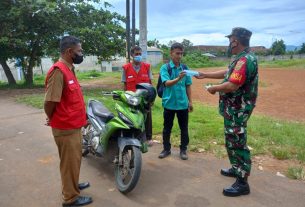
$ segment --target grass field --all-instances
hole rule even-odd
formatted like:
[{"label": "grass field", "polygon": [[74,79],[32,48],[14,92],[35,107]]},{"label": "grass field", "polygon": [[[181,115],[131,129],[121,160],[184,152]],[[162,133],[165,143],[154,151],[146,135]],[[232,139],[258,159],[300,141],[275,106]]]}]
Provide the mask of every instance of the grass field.
[{"label": "grass field", "polygon": [[[301,123],[278,120],[266,117],[253,115],[249,122],[248,133],[248,145],[251,147],[253,155],[263,154],[270,155],[280,160],[289,159],[299,160],[300,162],[305,163],[305,124]],[[223,157],[227,155],[224,147],[223,128],[223,122],[222,117],[218,115],[218,108],[200,104],[202,103],[194,103],[194,113],[190,113],[189,131],[190,137],[190,143],[189,148],[193,151],[207,151],[215,153],[219,157]],[[161,140],[163,122],[161,101],[158,97],[153,107],[153,133],[156,139]],[[84,93],[86,103],[90,97],[101,101],[114,112],[114,101],[109,97],[103,97],[100,90],[94,89],[90,90],[85,90]],[[42,108],[43,104],[43,94],[20,97],[16,101],[33,106],[37,108]],[[176,119],[172,132],[172,141],[175,146],[179,146],[180,135],[179,128]]]},{"label": "grass field", "polygon": [[305,59],[291,59],[289,60],[283,60],[265,61],[259,61],[259,66],[265,68],[280,68],[289,70],[290,69],[305,69]]}]

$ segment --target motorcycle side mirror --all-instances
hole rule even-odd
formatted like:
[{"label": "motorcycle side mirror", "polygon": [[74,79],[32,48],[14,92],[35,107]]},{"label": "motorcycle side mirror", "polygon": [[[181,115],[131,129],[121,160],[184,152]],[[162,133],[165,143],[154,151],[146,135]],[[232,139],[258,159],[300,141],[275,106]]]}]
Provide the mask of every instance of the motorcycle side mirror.
[{"label": "motorcycle side mirror", "polygon": [[115,100],[119,100],[120,99],[120,95],[116,94],[113,94],[113,99]]}]

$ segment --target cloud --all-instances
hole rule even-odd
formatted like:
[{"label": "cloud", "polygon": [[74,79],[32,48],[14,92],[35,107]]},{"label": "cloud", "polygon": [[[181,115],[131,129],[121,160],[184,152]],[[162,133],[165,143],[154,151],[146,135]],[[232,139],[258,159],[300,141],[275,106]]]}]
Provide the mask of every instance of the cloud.
[{"label": "cloud", "polygon": [[[148,39],[157,39],[163,42],[171,40],[177,40],[188,39],[194,44],[206,44],[227,45],[227,40],[223,36],[229,33],[233,27],[239,26],[247,28],[253,32],[251,43],[253,45],[262,45],[267,47],[271,46],[273,40],[278,39],[283,39],[286,44],[301,45],[305,40],[305,7],[304,0],[294,0],[293,2],[289,0],[251,0],[247,1],[241,0],[230,1],[224,0],[213,1],[191,0],[187,1],[175,0],[147,0],[148,12]],[[125,10],[126,0],[110,0],[109,2],[114,6],[112,9],[125,16]],[[137,18],[137,24],[139,23]]]},{"label": "cloud", "polygon": [[167,44],[170,40],[174,40],[178,42],[182,42],[183,38],[184,39],[192,40],[192,43],[195,45],[228,45],[228,38],[225,37],[225,34],[215,33],[211,33],[209,34],[195,34],[178,36],[174,36],[166,38],[160,39],[160,42],[163,44]]}]

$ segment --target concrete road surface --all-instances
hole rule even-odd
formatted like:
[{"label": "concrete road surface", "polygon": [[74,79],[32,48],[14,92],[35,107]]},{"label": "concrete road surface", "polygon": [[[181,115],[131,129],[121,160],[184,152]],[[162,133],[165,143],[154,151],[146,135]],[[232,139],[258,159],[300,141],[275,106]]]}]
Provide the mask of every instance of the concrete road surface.
[{"label": "concrete road surface", "polygon": [[[92,196],[95,201],[89,206],[96,207],[121,207],[160,206],[193,207],[216,206],[236,207],[241,206],[252,207],[271,206],[284,207],[305,207],[305,183],[278,176],[267,172],[254,170],[249,180],[251,189],[251,195],[234,198],[230,198],[222,196],[222,188],[232,184],[234,179],[221,176],[219,172],[220,168],[229,166],[228,160],[218,160],[211,155],[191,153],[188,161],[181,161],[178,156],[178,149],[173,149],[173,153],[169,158],[161,160],[156,157],[161,150],[161,145],[156,144],[152,147],[149,152],[143,155],[142,173],[138,185],[129,195],[122,195],[116,188],[114,180],[113,166],[107,162],[92,156],[83,159],[81,170],[81,181],[90,181],[91,187],[83,191],[82,194]],[[42,110],[39,110],[19,104],[8,98],[0,97],[0,207],[54,207],[61,206],[61,183],[58,165],[59,161],[56,147],[49,127],[44,126],[45,115]]]}]

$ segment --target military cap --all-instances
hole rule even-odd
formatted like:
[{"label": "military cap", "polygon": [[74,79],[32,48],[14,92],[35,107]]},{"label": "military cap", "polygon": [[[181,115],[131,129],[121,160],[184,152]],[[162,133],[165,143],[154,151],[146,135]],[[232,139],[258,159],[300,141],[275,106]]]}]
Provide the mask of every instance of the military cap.
[{"label": "military cap", "polygon": [[230,38],[232,36],[236,36],[237,38],[244,39],[250,39],[250,38],[252,34],[252,32],[245,28],[239,27],[235,27],[234,29],[233,27],[231,34],[227,35],[226,37]]}]

